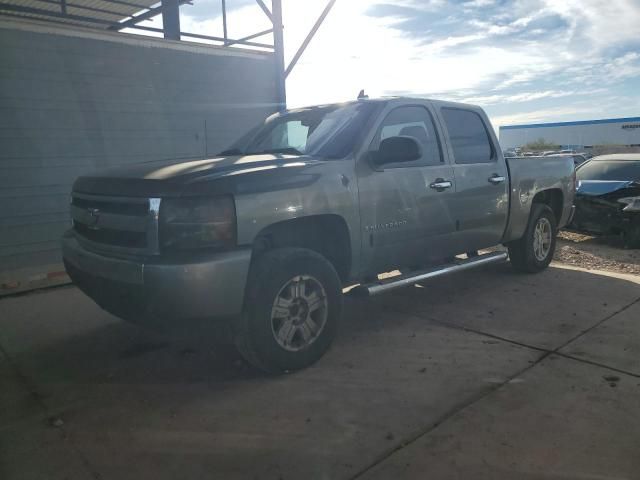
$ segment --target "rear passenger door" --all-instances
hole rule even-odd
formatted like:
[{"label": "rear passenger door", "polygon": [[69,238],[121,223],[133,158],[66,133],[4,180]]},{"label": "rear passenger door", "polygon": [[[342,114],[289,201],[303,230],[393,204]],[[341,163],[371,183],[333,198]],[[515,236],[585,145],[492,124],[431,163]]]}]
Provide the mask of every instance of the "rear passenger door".
[{"label": "rear passenger door", "polygon": [[508,217],[508,193],[509,183],[506,163],[497,150],[497,142],[488,123],[488,118],[478,110],[444,106],[439,109],[447,131],[449,153],[453,161],[453,168],[456,186],[456,193],[452,208],[456,223],[455,240],[460,252],[467,252],[498,244],[502,239]]}]

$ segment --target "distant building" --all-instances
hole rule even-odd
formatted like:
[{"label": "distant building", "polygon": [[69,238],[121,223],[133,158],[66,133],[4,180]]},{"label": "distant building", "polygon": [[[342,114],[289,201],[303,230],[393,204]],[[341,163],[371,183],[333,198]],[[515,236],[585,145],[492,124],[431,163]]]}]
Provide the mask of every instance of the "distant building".
[{"label": "distant building", "polygon": [[582,149],[597,145],[613,145],[640,146],[640,117],[621,118],[581,121],[501,126],[499,130],[499,140],[503,149],[517,148],[526,144],[542,139],[546,142],[560,145],[564,148]]}]

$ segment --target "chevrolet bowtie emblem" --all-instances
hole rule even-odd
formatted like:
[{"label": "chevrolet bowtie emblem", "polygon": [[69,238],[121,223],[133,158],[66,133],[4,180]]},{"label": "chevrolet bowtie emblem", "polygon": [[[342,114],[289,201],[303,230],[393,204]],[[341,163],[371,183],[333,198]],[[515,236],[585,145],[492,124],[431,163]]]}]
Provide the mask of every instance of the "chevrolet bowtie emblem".
[{"label": "chevrolet bowtie emblem", "polygon": [[100,210],[97,208],[89,208],[87,209],[88,215],[87,222],[87,226],[92,227],[96,227],[100,217]]}]

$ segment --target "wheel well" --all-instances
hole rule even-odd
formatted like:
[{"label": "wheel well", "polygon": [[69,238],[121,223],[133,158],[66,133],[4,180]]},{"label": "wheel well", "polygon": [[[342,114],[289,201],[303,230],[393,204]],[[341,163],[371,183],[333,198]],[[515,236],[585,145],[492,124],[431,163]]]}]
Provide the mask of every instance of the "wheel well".
[{"label": "wheel well", "polygon": [[329,214],[325,215],[318,215],[288,220],[271,225],[262,230],[256,237],[253,246],[254,256],[258,256],[266,251],[274,248],[291,247],[307,248],[320,254],[331,262],[342,280],[345,281],[349,278],[351,265],[351,248],[350,237],[347,225],[343,218],[337,215]]},{"label": "wheel well", "polygon": [[539,203],[548,205],[554,213],[557,223],[559,223],[562,215],[563,207],[563,194],[561,190],[557,189],[549,189],[537,193],[533,199],[533,203]]}]

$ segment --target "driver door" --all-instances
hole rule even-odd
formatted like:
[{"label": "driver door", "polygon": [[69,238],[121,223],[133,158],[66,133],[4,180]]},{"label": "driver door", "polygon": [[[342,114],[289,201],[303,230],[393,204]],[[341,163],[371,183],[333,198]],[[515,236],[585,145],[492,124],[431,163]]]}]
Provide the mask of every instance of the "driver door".
[{"label": "driver door", "polygon": [[363,263],[367,275],[409,266],[418,266],[428,261],[439,260],[454,253],[452,237],[455,232],[455,223],[450,211],[450,205],[455,193],[453,169],[448,163],[441,144],[439,131],[429,106],[425,104],[406,104],[389,109],[375,130],[375,134],[370,143],[369,151],[377,151],[381,141],[392,136],[410,136],[417,140],[422,150],[422,157],[415,161],[389,164],[377,167],[372,163],[368,154],[362,155],[357,163]]}]

